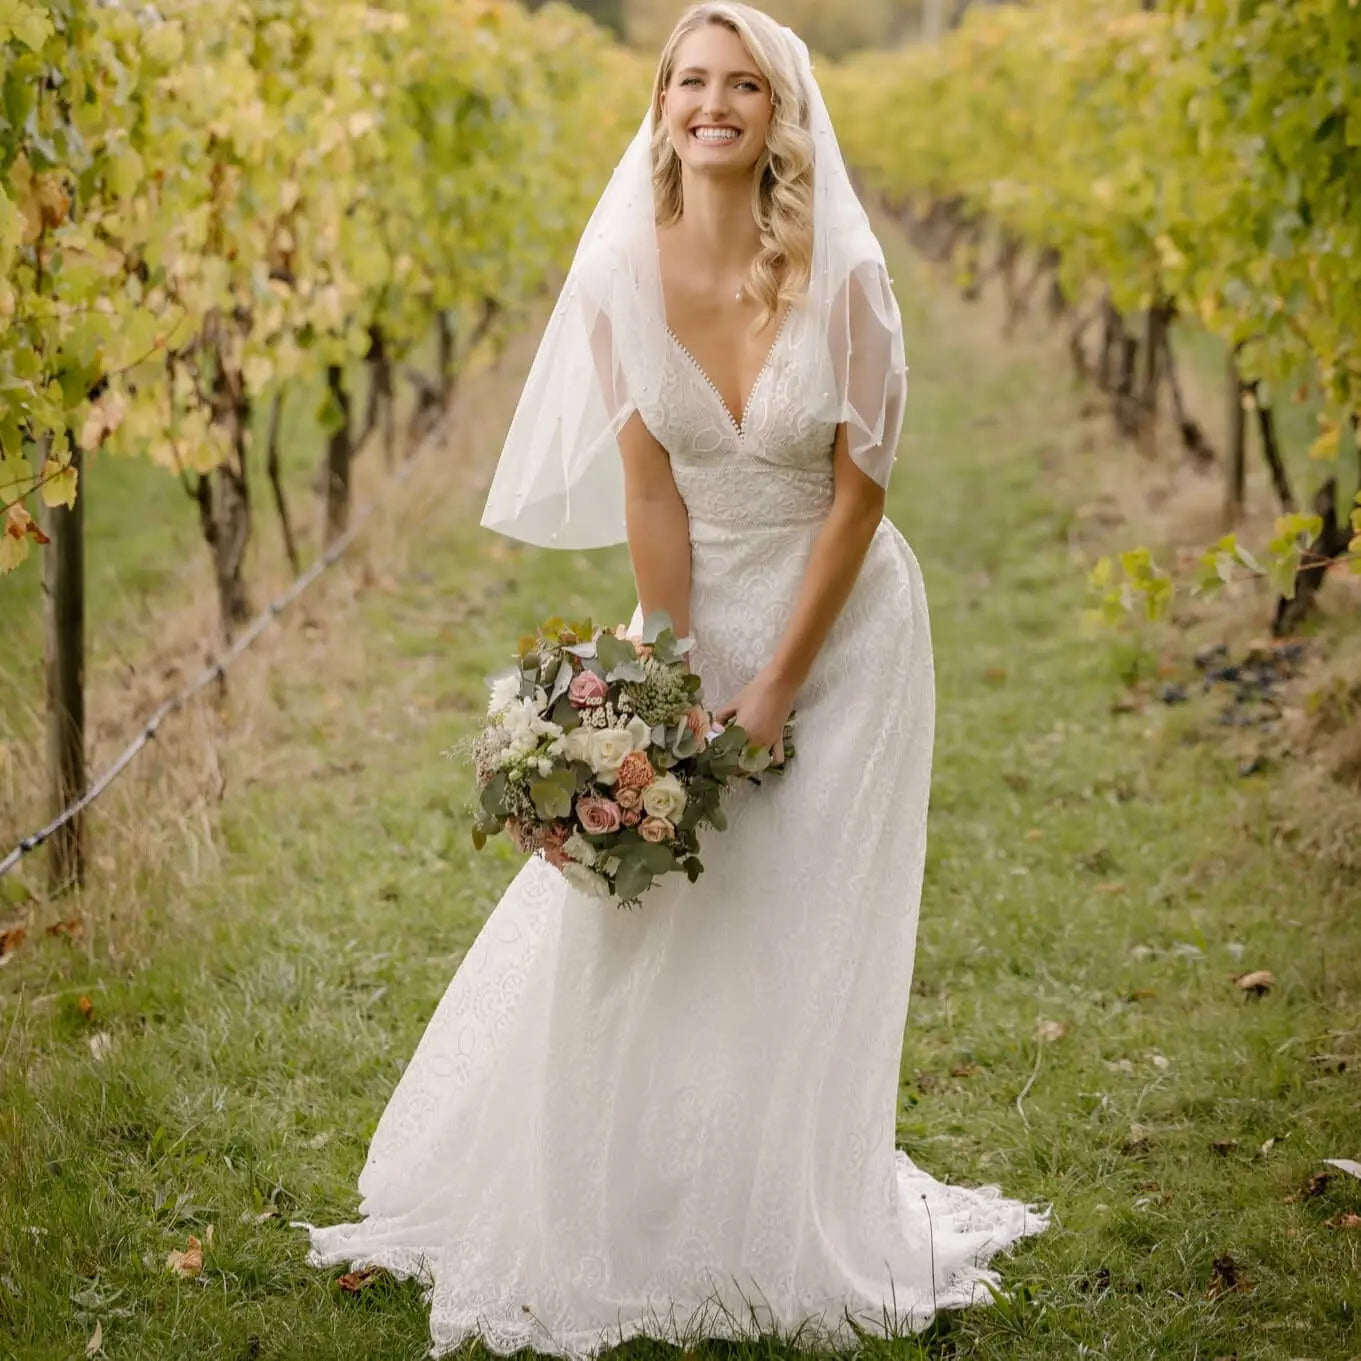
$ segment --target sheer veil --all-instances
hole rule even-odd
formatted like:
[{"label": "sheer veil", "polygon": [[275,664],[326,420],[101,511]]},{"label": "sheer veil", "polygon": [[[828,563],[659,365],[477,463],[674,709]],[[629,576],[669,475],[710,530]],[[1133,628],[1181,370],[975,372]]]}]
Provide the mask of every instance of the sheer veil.
[{"label": "sheer veil", "polygon": [[[566,549],[601,547],[625,541],[623,473],[615,437],[634,411],[658,391],[675,343],[668,334],[659,272],[652,178],[651,113],[632,139],[591,216],[533,362],[504,444],[481,520],[483,526],[529,543]],[[901,427],[907,379],[900,318],[880,246],[849,179],[805,44],[788,28],[781,30],[801,83],[813,145],[813,257],[808,293],[796,303],[806,323],[790,329],[791,362],[801,366],[810,419],[846,424],[851,457],[867,475],[886,487]]]}]

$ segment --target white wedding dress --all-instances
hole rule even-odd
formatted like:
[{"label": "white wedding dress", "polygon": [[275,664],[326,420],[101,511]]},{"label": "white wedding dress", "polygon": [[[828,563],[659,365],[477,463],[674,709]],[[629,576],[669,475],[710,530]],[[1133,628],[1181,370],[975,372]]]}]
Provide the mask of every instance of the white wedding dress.
[{"label": "white wedding dress", "polygon": [[[359,1181],[361,1222],[311,1230],[311,1264],[376,1264],[427,1283],[435,1357],[476,1333],[497,1354],[523,1348],[582,1359],[640,1332],[669,1339],[749,1336],[759,1329],[848,1344],[857,1326],[878,1334],[921,1329],[937,1309],[987,1302],[999,1280],[986,1259],[1048,1223],[1045,1212],[1003,1197],[995,1187],[968,1189],[940,1183],[895,1149],[895,1118],[924,859],[935,696],[927,606],[917,561],[888,520],[879,524],[857,583],[797,700],[796,754],[786,774],[729,796],[730,829],[706,836],[702,878],[660,880],[633,913],[579,894],[537,857],[520,870],[461,963],[381,1118]],[[732,697],[772,653],[832,494],[832,428],[802,414],[798,366],[782,361],[801,316],[781,327],[739,426],[695,361],[674,339],[665,377],[638,406],[667,451],[690,514],[695,658],[711,708]]]}]

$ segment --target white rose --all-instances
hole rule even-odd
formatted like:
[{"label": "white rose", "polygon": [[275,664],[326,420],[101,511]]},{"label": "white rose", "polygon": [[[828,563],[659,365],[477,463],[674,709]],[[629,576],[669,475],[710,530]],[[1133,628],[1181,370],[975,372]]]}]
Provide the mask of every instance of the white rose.
[{"label": "white rose", "polygon": [[588,760],[596,776],[606,783],[612,783],[620,765],[633,749],[632,738],[628,731],[615,728],[591,729],[588,747]]},{"label": "white rose", "polygon": [[491,684],[491,693],[487,716],[493,717],[503,712],[518,700],[520,684],[520,673],[516,671],[495,678]]},{"label": "white rose", "polygon": [[687,803],[687,796],[684,787],[675,775],[669,772],[660,776],[643,791],[643,805],[646,813],[676,823]]},{"label": "white rose", "polygon": [[625,730],[629,733],[634,751],[646,751],[651,744],[651,726],[635,714],[627,723]]},{"label": "white rose", "polygon": [[603,877],[584,865],[569,860],[560,870],[570,886],[588,896],[604,900],[610,896],[609,884]]},{"label": "white rose", "polygon": [[591,735],[594,730],[583,725],[569,731],[560,740],[562,754],[570,761],[578,761],[589,762],[589,746]]}]

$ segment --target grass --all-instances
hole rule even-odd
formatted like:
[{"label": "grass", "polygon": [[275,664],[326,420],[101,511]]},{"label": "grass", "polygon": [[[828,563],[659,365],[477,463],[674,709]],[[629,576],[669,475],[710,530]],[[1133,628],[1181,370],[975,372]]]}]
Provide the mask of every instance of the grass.
[{"label": "grass", "polygon": [[[1244,779],[1214,730],[1211,698],[1111,712],[1153,641],[1091,638],[1078,627],[1084,592],[1072,551],[1075,491],[1105,452],[1048,346],[999,347],[917,265],[895,258],[914,372],[911,417],[889,507],[922,559],[931,600],[940,697],[929,858],[899,1106],[900,1143],[935,1174],[1055,1203],[1056,1225],[1000,1263],[1012,1296],[996,1307],[946,1315],[924,1336],[864,1346],[870,1357],[1350,1359],[1361,1355],[1361,1231],[1329,1226],[1361,1210],[1361,1183],[1338,1173],[1314,1195],[1300,1194],[1325,1157],[1361,1157],[1361,886],[1321,858],[1300,855],[1279,815],[1275,773]],[[95,832],[107,865],[79,903],[23,902],[31,935],[0,975],[0,1355],[30,1361],[80,1356],[98,1323],[106,1358],[416,1359],[428,1344],[418,1287],[383,1280],[352,1296],[303,1264],[304,1238],[285,1221],[350,1218],[369,1132],[440,994],[516,863],[504,844],[474,855],[461,814],[466,774],[439,755],[471,734],[507,641],[550,611],[622,619],[632,604],[624,552],[543,554],[487,538],[471,512],[514,378],[468,406],[468,451],[433,457],[399,513],[370,534],[369,555],[258,656],[224,702],[184,721],[221,776],[213,799],[177,795],[167,755]],[[203,1274],[183,1281],[164,1266],[192,1233],[205,1242]],[[774,1341],[689,1349],[713,1357],[785,1354]],[[1278,980],[1264,997],[1245,995],[1232,975],[1264,967]],[[454,459],[474,459],[473,486],[455,495]],[[665,1349],[639,1341],[626,1350],[640,1358]]]}]

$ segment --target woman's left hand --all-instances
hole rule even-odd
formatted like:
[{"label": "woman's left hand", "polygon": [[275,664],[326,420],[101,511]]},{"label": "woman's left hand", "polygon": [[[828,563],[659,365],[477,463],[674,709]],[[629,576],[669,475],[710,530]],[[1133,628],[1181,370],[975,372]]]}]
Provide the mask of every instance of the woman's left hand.
[{"label": "woman's left hand", "polygon": [[750,742],[772,750],[773,763],[779,765],[785,760],[784,730],[793,710],[797,688],[764,669],[742,688],[735,698],[715,712],[715,720],[724,724],[731,718],[745,730]]}]

